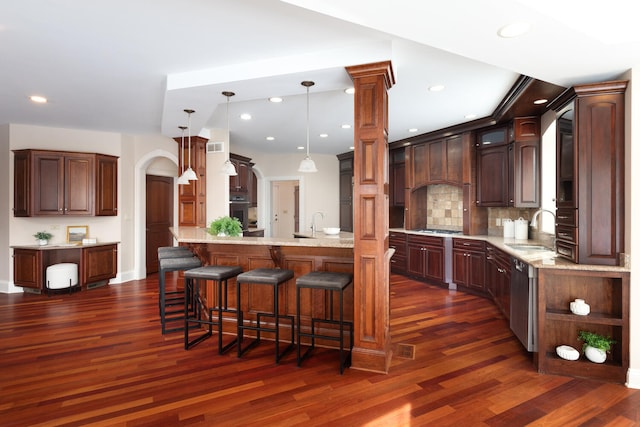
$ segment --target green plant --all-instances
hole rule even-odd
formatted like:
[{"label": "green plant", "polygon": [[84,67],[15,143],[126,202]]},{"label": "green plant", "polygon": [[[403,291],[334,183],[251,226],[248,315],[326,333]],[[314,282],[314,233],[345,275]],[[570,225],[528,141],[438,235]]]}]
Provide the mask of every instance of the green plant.
[{"label": "green plant", "polygon": [[45,231],[41,231],[37,232],[33,235],[36,239],[41,240],[48,240],[52,238],[54,236],[50,233]]},{"label": "green plant", "polygon": [[611,345],[617,342],[610,337],[606,337],[592,332],[584,331],[579,331],[578,335],[578,339],[584,342],[583,347],[583,351],[588,346],[600,349],[604,351],[609,352]]},{"label": "green plant", "polygon": [[209,227],[209,232],[214,235],[219,235],[217,234],[223,233],[227,236],[239,236],[242,232],[242,225],[237,218],[233,218],[229,216],[225,216],[215,219],[217,220],[212,221]]}]

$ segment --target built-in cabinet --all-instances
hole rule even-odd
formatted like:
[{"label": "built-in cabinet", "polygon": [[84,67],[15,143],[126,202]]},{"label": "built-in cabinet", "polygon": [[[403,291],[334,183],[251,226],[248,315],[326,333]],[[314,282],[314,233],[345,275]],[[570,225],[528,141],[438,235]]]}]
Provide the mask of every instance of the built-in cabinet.
[{"label": "built-in cabinet", "polygon": [[[179,155],[179,175],[185,169],[191,166],[195,173],[198,179],[182,185],[178,185],[178,222],[179,226],[185,226],[206,227],[206,147],[207,139],[197,136],[192,136],[185,139],[185,144]],[[182,144],[182,138],[174,138],[178,144]],[[189,152],[192,154],[189,159]]]},{"label": "built-in cabinet", "polygon": [[444,239],[440,237],[429,236],[409,234],[407,237],[407,273],[412,276],[422,279],[426,279],[438,283],[444,283],[445,269],[445,256]]},{"label": "built-in cabinet", "polygon": [[520,117],[514,119],[512,123],[501,125],[477,132],[477,152],[477,205],[487,207],[513,207],[531,208],[540,206],[540,122],[538,117]]},{"label": "built-in cabinet", "polygon": [[[625,382],[629,364],[629,273],[605,270],[584,270],[541,268],[538,275],[538,294],[539,342],[538,370],[543,373],[574,376],[621,382]],[[568,345],[581,350],[582,343],[578,340],[578,332],[582,330],[592,332],[611,337],[616,341],[604,364],[599,364],[588,361],[583,354],[578,361],[568,361],[560,358],[556,353],[556,346]],[[577,298],[584,299],[590,306],[590,312],[587,316],[572,314],[569,303]]]},{"label": "built-in cabinet", "polygon": [[405,175],[406,173],[405,148],[390,150],[389,157],[389,203],[391,207],[405,207]]},{"label": "built-in cabinet", "polygon": [[407,270],[407,234],[400,232],[389,232],[389,247],[395,250],[390,262],[390,268],[393,273],[402,274],[406,274]]},{"label": "built-in cabinet", "polygon": [[510,319],[510,300],[511,278],[511,260],[509,255],[487,242],[486,247],[485,282],[486,289],[506,319]]},{"label": "built-in cabinet", "polygon": [[411,159],[408,180],[411,188],[421,187],[425,185],[446,183],[454,185],[462,185],[462,166],[463,146],[461,134],[450,137],[415,145],[411,147]]},{"label": "built-in cabinet", "polygon": [[253,176],[253,170],[252,172],[253,164],[250,158],[231,153],[230,154],[230,160],[236,169],[237,175],[235,176],[229,176],[229,184],[230,194],[252,194]]},{"label": "built-in cabinet", "polygon": [[557,215],[556,238],[558,255],[577,263],[604,265],[618,265],[624,249],[624,112],[626,81],[607,82],[576,86],[567,91],[552,107],[558,112],[556,167],[557,179],[556,197]]},{"label": "built-in cabinet", "polygon": [[13,278],[15,285],[39,291],[46,290],[46,270],[48,266],[60,263],[74,263],[78,265],[78,283],[85,288],[90,287],[95,284],[103,283],[117,276],[117,243],[103,243],[94,245],[71,247],[33,247],[29,246],[13,247]]},{"label": "built-in cabinet", "polygon": [[347,152],[337,156],[339,163],[339,211],[340,227],[342,231],[353,232],[353,185],[354,173],[353,166],[354,156],[353,152]]},{"label": "built-in cabinet", "polygon": [[26,149],[14,151],[14,216],[20,217],[69,215],[70,216],[117,216],[117,157],[92,153],[70,152]]},{"label": "built-in cabinet", "polygon": [[452,282],[476,292],[485,293],[485,242],[481,240],[453,238],[452,248]]}]

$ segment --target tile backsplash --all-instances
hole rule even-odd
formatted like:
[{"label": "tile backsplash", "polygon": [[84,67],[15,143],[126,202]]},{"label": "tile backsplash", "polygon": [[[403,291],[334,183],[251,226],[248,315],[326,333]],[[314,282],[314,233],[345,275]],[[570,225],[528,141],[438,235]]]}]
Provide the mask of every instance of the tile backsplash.
[{"label": "tile backsplash", "polygon": [[463,209],[463,200],[462,189],[456,186],[436,184],[427,186],[427,219],[426,228],[448,229],[455,230],[462,230],[463,224],[463,219],[462,215]]}]

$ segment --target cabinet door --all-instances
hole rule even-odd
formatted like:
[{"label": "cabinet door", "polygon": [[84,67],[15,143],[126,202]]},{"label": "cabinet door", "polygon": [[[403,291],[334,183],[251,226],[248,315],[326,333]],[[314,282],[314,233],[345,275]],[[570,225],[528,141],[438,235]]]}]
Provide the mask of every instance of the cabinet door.
[{"label": "cabinet door", "polygon": [[463,151],[462,136],[458,135],[445,139],[446,149],[446,181],[455,184],[462,184],[462,163]]},{"label": "cabinet door", "polygon": [[407,260],[408,264],[407,266],[407,270],[409,274],[419,277],[425,277],[426,267],[426,262],[425,251],[423,246],[419,245],[409,244],[407,247],[408,258]]},{"label": "cabinet door", "polygon": [[413,181],[410,185],[412,187],[419,187],[427,184],[429,176],[428,171],[428,148],[427,144],[420,144],[411,147],[411,165]]},{"label": "cabinet door", "polygon": [[117,215],[117,179],[118,175],[117,162],[117,158],[112,156],[96,155],[96,205],[95,212],[97,216],[113,216]]},{"label": "cabinet door", "polygon": [[426,268],[425,277],[433,280],[439,282],[444,282],[444,248],[440,247],[436,247],[426,246],[425,248]]},{"label": "cabinet door", "polygon": [[472,288],[483,291],[485,290],[485,254],[482,252],[468,252],[467,261],[468,281],[467,283],[470,288]]},{"label": "cabinet door", "polygon": [[514,197],[514,207],[522,207],[531,208],[540,206],[540,145],[539,140],[528,140],[523,142],[517,141],[514,145],[514,179],[515,186]]},{"label": "cabinet door", "polygon": [[34,201],[33,206],[33,215],[39,216],[58,215],[63,215],[65,206],[65,181],[64,177],[65,173],[65,164],[63,155],[54,153],[33,153],[33,163],[34,167],[32,188]]},{"label": "cabinet door", "polygon": [[574,178],[576,168],[575,164],[576,160],[574,153],[573,120],[573,110],[569,110],[560,116],[557,121],[556,168],[557,177],[556,180],[556,203],[557,207],[563,207],[576,208],[576,182]]},{"label": "cabinet door", "polygon": [[117,249],[115,244],[113,245],[108,245],[83,248],[82,255],[82,276],[84,285],[108,280],[115,277],[117,273]]},{"label": "cabinet door", "polygon": [[444,156],[445,154],[445,144],[443,140],[427,143],[427,174],[428,176],[427,181],[428,183],[445,181],[446,176],[446,169],[445,171],[446,164]]},{"label": "cabinet door", "polygon": [[454,249],[452,252],[452,279],[453,283],[464,285],[467,286],[467,269],[468,271],[467,255],[466,251],[462,250]]},{"label": "cabinet door", "polygon": [[491,147],[477,150],[477,205],[486,207],[499,206],[508,206],[508,184],[510,180],[509,173],[509,147],[506,145]]},{"label": "cabinet door", "polygon": [[65,196],[64,215],[94,215],[94,210],[95,186],[94,167],[95,155],[71,154],[64,157]]},{"label": "cabinet door", "polygon": [[31,215],[31,199],[32,195],[31,182],[31,163],[29,154],[23,151],[14,153],[14,203],[13,212],[15,217],[26,217]]},{"label": "cabinet door", "polygon": [[42,251],[25,249],[14,249],[13,258],[13,279],[16,286],[37,289],[41,289],[43,282]]}]

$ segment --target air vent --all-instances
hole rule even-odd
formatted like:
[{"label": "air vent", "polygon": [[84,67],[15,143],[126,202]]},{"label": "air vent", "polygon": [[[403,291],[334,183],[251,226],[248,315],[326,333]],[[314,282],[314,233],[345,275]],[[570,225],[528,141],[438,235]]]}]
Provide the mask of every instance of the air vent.
[{"label": "air vent", "polygon": [[208,142],[206,145],[206,152],[207,154],[212,153],[219,153],[224,152],[224,143],[222,142]]}]

